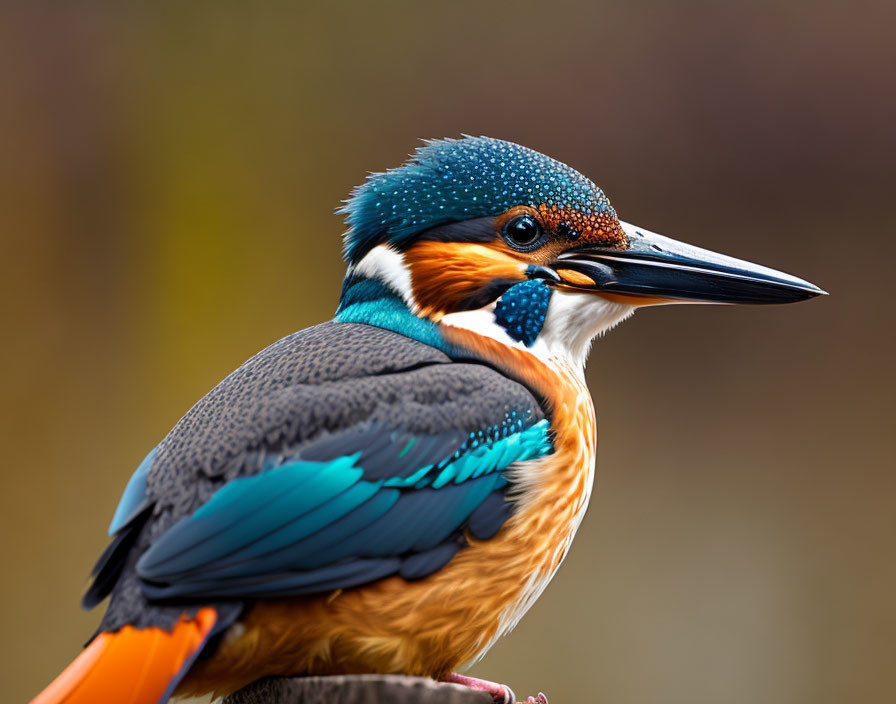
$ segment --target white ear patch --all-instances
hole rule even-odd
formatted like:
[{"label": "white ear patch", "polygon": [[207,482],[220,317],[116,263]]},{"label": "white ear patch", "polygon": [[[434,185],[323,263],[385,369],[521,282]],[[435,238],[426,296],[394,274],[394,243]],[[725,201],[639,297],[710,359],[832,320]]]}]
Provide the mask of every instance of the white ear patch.
[{"label": "white ear patch", "polygon": [[412,283],[410,273],[404,261],[404,255],[387,245],[383,244],[372,248],[347,274],[357,274],[381,281],[401,297],[412,312],[417,312],[417,305],[413,295]]}]

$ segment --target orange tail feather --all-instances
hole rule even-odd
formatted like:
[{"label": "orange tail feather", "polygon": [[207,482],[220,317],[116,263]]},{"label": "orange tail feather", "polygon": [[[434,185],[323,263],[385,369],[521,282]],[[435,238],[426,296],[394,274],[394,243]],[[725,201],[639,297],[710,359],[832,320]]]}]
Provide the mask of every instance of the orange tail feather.
[{"label": "orange tail feather", "polygon": [[217,621],[217,613],[214,608],[204,607],[191,620],[183,616],[171,632],[158,628],[137,629],[127,625],[117,632],[102,633],[44,690],[30,704],[93,704],[99,702],[114,704],[156,704],[168,692],[170,683],[181,673],[181,669],[201,647]]}]

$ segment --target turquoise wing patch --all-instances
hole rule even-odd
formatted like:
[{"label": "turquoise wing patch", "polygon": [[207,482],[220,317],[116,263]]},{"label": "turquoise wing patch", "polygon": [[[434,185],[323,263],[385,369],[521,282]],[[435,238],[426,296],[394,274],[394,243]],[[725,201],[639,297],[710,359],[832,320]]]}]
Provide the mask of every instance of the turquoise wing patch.
[{"label": "turquoise wing patch", "polygon": [[[136,567],[148,598],[233,596],[248,597],[302,594],[353,586],[397,573],[416,579],[440,568],[464,545],[464,529],[482,538],[495,533],[510,514],[511,506],[502,496],[507,480],[502,471],[517,462],[533,459],[552,452],[549,425],[545,419],[525,428],[513,413],[504,424],[467,435],[415,436],[372,426],[339,432],[302,451],[297,458],[227,483],[193,514],[175,524],[143,554]],[[339,446],[355,450],[333,458],[332,453]],[[366,443],[371,451],[356,448]]]}]

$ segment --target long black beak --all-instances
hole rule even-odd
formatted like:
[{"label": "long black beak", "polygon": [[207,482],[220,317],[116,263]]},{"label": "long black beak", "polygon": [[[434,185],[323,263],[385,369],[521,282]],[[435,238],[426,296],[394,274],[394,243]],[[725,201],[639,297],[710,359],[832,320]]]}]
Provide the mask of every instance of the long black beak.
[{"label": "long black beak", "polygon": [[[658,302],[683,302],[772,304],[797,302],[827,293],[809,282],[782,272],[683,243],[626,223],[621,223],[631,245],[625,250],[585,247],[563,253],[552,265],[567,286],[594,292],[646,298]],[[564,270],[569,270],[579,275],[564,276]]]}]

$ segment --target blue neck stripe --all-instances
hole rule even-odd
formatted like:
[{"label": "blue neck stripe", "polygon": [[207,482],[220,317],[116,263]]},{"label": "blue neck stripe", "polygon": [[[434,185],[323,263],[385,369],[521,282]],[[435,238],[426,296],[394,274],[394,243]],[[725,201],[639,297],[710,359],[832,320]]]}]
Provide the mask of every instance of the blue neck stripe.
[{"label": "blue neck stripe", "polygon": [[382,282],[368,278],[350,276],[344,281],[340,303],[335,318],[336,322],[345,322],[369,324],[396,332],[438,349],[453,356],[457,356],[458,352],[444,339],[436,323],[414,315],[399,296]]}]

